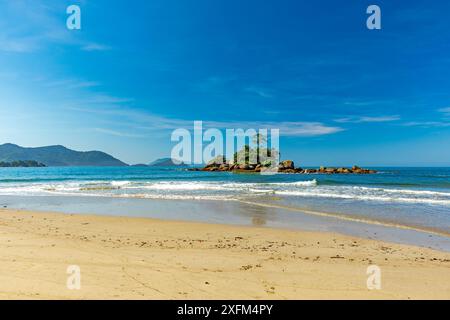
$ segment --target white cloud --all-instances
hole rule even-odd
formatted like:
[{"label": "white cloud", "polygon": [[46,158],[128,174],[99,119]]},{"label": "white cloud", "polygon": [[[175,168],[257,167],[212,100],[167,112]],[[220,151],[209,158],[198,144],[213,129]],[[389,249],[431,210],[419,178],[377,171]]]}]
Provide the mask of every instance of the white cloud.
[{"label": "white cloud", "polygon": [[45,83],[45,86],[50,87],[62,87],[74,89],[79,88],[89,88],[96,87],[100,85],[100,83],[93,81],[87,81],[75,79],[65,79],[61,80],[52,81]]},{"label": "white cloud", "polygon": [[62,45],[77,46],[86,51],[102,51],[112,49],[108,46],[85,39],[83,39],[81,33],[71,31],[66,28],[64,17],[66,6],[62,3],[51,1],[45,3],[29,0],[16,0],[12,1],[0,1],[0,12],[5,12],[0,20],[0,51],[16,53],[27,53],[34,52],[48,48],[51,44]]},{"label": "white cloud", "polygon": [[[344,131],[341,127],[329,126],[320,122],[309,122],[301,121],[279,122],[255,121],[204,121],[203,123],[204,128],[216,128],[220,130],[227,129],[242,129],[246,130],[252,128],[256,130],[263,129],[280,129],[280,136],[305,137],[310,137],[328,135]],[[194,121],[201,121],[201,119],[186,120],[166,117],[138,111],[129,110],[125,110],[117,107],[113,108],[110,107],[101,109],[97,108],[89,109],[70,107],[71,110],[88,113],[102,114],[104,116],[120,117],[128,120],[121,123],[122,126],[126,122],[131,128],[148,131],[171,130],[179,128],[184,128],[189,130],[193,128]],[[110,134],[114,134],[111,130]]]},{"label": "white cloud", "polygon": [[[280,135],[291,136],[316,136],[327,135],[337,133],[345,130],[339,127],[328,126],[322,123],[318,122],[283,122],[279,124],[280,130]],[[272,124],[276,129],[277,123]]]},{"label": "white cloud", "polygon": [[[247,129],[252,128],[256,130],[263,129],[280,129],[280,136],[298,136],[309,137],[333,134],[345,130],[339,127],[328,126],[320,122],[290,121],[279,122],[257,121],[204,121],[204,126],[208,128],[229,129]],[[188,123],[192,126],[192,122]]]},{"label": "white cloud", "polygon": [[438,110],[438,111],[447,115],[450,115],[450,107],[445,107],[447,108],[442,108]]},{"label": "white cloud", "polygon": [[272,94],[268,92],[268,90],[257,87],[253,87],[253,86],[245,89],[245,91],[256,94],[257,95],[263,98],[272,98],[273,96]]},{"label": "white cloud", "polygon": [[237,79],[236,78],[235,76],[211,76],[197,83],[194,83],[193,86],[194,89],[202,92],[210,92],[208,93],[215,92],[221,92],[225,87]]},{"label": "white cloud", "polygon": [[35,38],[16,38],[18,39],[6,38],[4,37],[0,39],[0,51],[16,53],[26,53],[34,51],[38,46]]},{"label": "white cloud", "polygon": [[336,122],[341,123],[375,123],[388,122],[397,121],[401,119],[400,116],[396,115],[390,115],[386,116],[357,116],[359,117],[352,116],[333,120]]},{"label": "white cloud", "polygon": [[408,122],[403,124],[403,126],[414,127],[421,127],[425,128],[436,127],[446,127],[450,126],[450,122],[434,121],[415,121],[411,122]]},{"label": "white cloud", "polygon": [[112,49],[110,48],[112,47],[101,44],[95,43],[90,43],[85,45],[80,48],[84,51],[107,51]]},{"label": "white cloud", "polygon": [[106,94],[96,94],[89,97],[82,101],[82,103],[87,104],[118,104],[130,102],[134,101],[134,99],[129,98],[125,98],[113,96]]},{"label": "white cloud", "polygon": [[145,136],[143,135],[126,133],[114,130],[102,128],[94,128],[94,131],[105,134],[120,137],[137,138],[141,138]]},{"label": "white cloud", "polygon": [[71,88],[87,88],[96,87],[100,85],[98,82],[90,81],[76,81],[71,84]]},{"label": "white cloud", "polygon": [[430,128],[431,127],[449,127],[450,125],[450,118],[449,120],[450,114],[450,107],[445,107],[447,108],[441,108],[437,110],[439,112],[443,114],[443,118],[435,121],[413,121],[405,123],[403,123],[403,126],[414,127]]},{"label": "white cloud", "polygon": [[344,104],[345,105],[351,106],[364,107],[380,105],[390,105],[394,103],[394,101],[392,100],[372,100],[362,101],[352,100],[350,101],[345,101]]}]

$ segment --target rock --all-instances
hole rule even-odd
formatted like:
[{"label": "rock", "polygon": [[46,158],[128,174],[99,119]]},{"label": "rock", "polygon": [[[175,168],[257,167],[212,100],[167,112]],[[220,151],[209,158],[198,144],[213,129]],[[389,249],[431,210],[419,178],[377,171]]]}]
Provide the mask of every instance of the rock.
[{"label": "rock", "polygon": [[275,174],[279,172],[279,168],[277,167],[274,168],[270,167],[266,167],[262,166],[261,168],[261,172],[266,173],[271,173]]},{"label": "rock", "polygon": [[291,160],[285,160],[280,163],[281,164],[279,165],[285,169],[294,169],[294,162]]},{"label": "rock", "polygon": [[266,172],[295,174],[352,174],[350,173],[359,174],[374,174],[378,172],[376,170],[364,169],[354,165],[351,169],[343,167],[337,168],[329,167],[329,168],[322,166],[318,169],[310,169],[294,168],[294,162],[290,160],[283,161],[276,167],[272,169],[270,160],[257,164],[235,164],[231,162],[229,163],[219,163],[222,158],[216,158],[215,161],[210,161],[204,168],[200,169],[198,168],[186,169],[190,171],[206,171],[211,172],[218,171],[225,172],[232,171],[261,172]]},{"label": "rock", "polygon": [[261,165],[261,166],[266,167],[270,167],[272,165],[272,161],[270,160],[266,160],[262,162]]},{"label": "rock", "polygon": [[207,165],[208,166],[215,166],[219,167],[221,165],[226,163],[226,158],[223,156],[218,156],[208,162]]},{"label": "rock", "polygon": [[221,165],[216,163],[213,163],[206,165],[205,169],[206,168],[219,168],[220,166]]}]

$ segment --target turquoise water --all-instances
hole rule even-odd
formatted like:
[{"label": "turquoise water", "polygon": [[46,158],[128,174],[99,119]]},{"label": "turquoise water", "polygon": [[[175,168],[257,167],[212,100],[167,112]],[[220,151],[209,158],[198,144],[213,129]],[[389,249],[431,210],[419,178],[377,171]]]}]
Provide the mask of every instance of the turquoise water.
[{"label": "turquoise water", "polygon": [[0,196],[61,196],[128,198],[168,200],[213,200],[218,202],[233,201],[268,205],[276,207],[284,207],[330,213],[338,215],[355,217],[441,231],[450,234],[450,168],[377,168],[380,173],[373,175],[297,175],[279,174],[271,176],[248,174],[190,172],[182,169],[141,167],[101,168],[74,168],[0,168]]}]

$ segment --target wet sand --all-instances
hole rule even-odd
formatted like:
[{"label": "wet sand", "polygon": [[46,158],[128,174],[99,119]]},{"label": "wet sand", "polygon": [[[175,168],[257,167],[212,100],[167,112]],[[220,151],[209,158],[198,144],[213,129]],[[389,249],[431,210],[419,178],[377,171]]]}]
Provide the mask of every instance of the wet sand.
[{"label": "wet sand", "polygon": [[[450,299],[450,257],[450,253],[412,246],[395,244],[325,232],[290,231],[281,229],[156,220],[152,219],[60,214],[0,209],[0,298],[5,299]],[[366,270],[371,264],[381,267],[381,290],[368,290]],[[66,272],[69,265],[78,265],[81,270],[81,290],[68,290],[66,283],[69,276]]]},{"label": "wet sand", "polygon": [[0,208],[28,211],[53,212],[72,214],[145,218],[203,223],[263,227],[300,231],[327,232],[343,234],[348,236],[423,247],[443,251],[450,252],[450,236],[419,228],[387,221],[366,219],[353,215],[336,214],[331,211],[316,211],[284,207],[271,202],[264,201],[248,203],[248,201],[234,201],[184,200],[180,201],[131,198],[58,196],[0,196]]}]

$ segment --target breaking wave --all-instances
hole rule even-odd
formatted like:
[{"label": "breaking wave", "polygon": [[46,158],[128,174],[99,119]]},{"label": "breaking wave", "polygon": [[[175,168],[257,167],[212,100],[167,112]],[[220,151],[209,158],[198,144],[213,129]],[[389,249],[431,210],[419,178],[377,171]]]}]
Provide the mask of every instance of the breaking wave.
[{"label": "breaking wave", "polygon": [[450,192],[435,191],[429,190],[390,188],[371,187],[336,185],[322,185],[315,179],[306,181],[284,182],[237,182],[215,181],[124,181],[117,180],[111,181],[93,181],[24,183],[0,184],[0,195],[53,195],[86,196],[121,197],[154,199],[234,200],[265,195],[275,195],[284,197],[311,198],[323,198],[360,201],[395,202],[450,206]]}]

